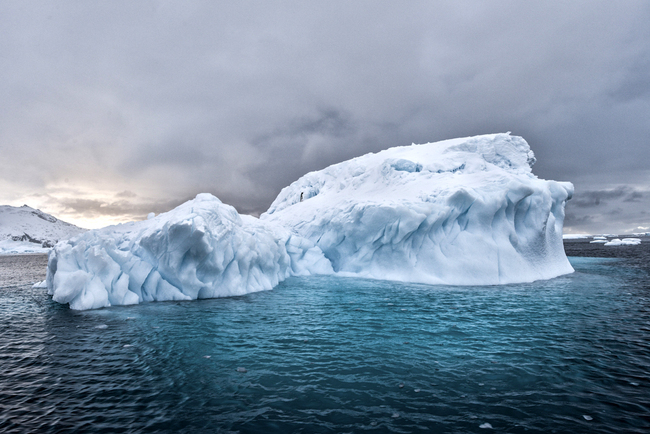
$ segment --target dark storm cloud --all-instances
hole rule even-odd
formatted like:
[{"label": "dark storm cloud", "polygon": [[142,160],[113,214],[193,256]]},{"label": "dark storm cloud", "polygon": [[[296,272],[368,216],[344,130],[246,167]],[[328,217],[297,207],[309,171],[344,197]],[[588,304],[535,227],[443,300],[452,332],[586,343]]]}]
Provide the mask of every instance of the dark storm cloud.
[{"label": "dark storm cloud", "polygon": [[528,140],[539,159],[534,172],[544,178],[573,181],[577,188],[572,207],[577,214],[566,223],[577,231],[588,228],[584,213],[598,199],[608,207],[618,199],[595,194],[627,185],[625,208],[640,221],[627,221],[625,215],[609,219],[622,230],[631,224],[650,225],[638,211],[647,204],[650,122],[650,4],[646,1],[584,1],[545,3],[510,1],[405,2],[347,1],[309,2],[131,1],[59,2],[5,1],[0,4],[0,184],[3,201],[17,201],[35,193],[51,193],[62,185],[82,187],[101,204],[70,204],[71,197],[58,196],[73,212],[132,216],[136,213],[113,199],[137,200],[116,195],[127,190],[157,203],[175,203],[205,190],[245,212],[262,213],[281,189],[303,174],[352,157],[390,147],[507,130]]},{"label": "dark storm cloud", "polygon": [[614,201],[631,202],[637,202],[646,197],[645,193],[637,190],[629,186],[620,186],[610,189],[580,192],[571,202],[571,204],[579,207],[586,208],[596,207],[607,204]]},{"label": "dark storm cloud", "polygon": [[572,226],[584,226],[595,223],[593,216],[587,215],[582,215],[584,216],[577,217],[574,213],[567,211],[565,218],[565,225]]},{"label": "dark storm cloud", "polygon": [[646,210],[650,208],[650,195],[647,190],[643,191],[627,185],[620,185],[613,188],[597,190],[577,191],[573,199],[567,203],[565,225],[572,228],[580,228],[574,232],[600,233],[645,232],[649,230],[648,217]]},{"label": "dark storm cloud", "polygon": [[616,88],[610,94],[613,99],[617,101],[624,102],[637,99],[648,99],[650,96],[650,74],[647,72],[650,71],[650,55],[646,52],[644,56],[633,62],[627,69],[623,71],[623,78]]}]

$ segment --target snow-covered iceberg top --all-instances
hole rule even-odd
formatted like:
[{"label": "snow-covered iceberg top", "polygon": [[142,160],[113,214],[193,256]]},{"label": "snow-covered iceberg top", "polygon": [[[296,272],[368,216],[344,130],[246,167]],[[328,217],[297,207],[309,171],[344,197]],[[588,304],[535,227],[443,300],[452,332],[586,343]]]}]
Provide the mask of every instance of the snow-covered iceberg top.
[{"label": "snow-covered iceberg top", "polygon": [[335,272],[365,277],[436,284],[480,285],[524,282],[550,278],[573,271],[564,253],[562,235],[565,202],[573,195],[573,184],[538,179],[530,170],[536,159],[524,139],[506,134],[494,134],[433,143],[392,148],[375,154],[369,154],[305,175],[283,190],[260,220],[288,226],[297,234],[314,242],[331,262]]},{"label": "snow-covered iceberg top", "polygon": [[239,295],[272,288],[289,276],[332,273],[331,265],[320,250],[310,242],[277,225],[262,223],[252,216],[240,216],[233,207],[222,203],[213,195],[202,194],[169,212],[147,220],[90,231],[76,238],[56,244],[49,257],[46,283],[49,292],[57,302],[70,304],[70,308],[80,310],[153,301],[185,300]]},{"label": "snow-covered iceberg top", "polygon": [[211,195],[203,194],[171,211],[143,221],[91,231],[58,245],[50,252],[46,285],[55,302],[68,303],[72,309],[87,309],[149,301],[180,300],[238,295],[272,288],[288,276],[337,273],[372,278],[440,284],[477,285],[512,283],[550,278],[573,271],[565,255],[562,242],[564,207],[574,190],[570,183],[540,180],[530,172],[535,158],[524,139],[504,133],[394,148],[366,155],[307,174],[283,190],[261,219],[241,215]]}]

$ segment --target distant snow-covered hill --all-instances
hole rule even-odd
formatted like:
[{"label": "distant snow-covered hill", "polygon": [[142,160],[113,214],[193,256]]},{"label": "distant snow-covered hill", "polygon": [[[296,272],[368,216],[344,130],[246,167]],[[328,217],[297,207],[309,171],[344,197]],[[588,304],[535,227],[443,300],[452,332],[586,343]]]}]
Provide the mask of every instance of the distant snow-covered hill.
[{"label": "distant snow-covered hill", "polygon": [[0,206],[0,254],[35,253],[46,253],[60,240],[69,239],[87,230],[60,220],[53,216],[25,205],[21,207],[4,206]]}]

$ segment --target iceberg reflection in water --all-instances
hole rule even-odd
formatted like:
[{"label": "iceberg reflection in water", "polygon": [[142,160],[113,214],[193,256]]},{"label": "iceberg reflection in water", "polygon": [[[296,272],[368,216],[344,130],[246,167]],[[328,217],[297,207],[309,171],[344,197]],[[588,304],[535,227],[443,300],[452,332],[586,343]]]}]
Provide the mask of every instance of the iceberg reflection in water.
[{"label": "iceberg reflection in water", "polygon": [[[440,432],[483,432],[488,425],[504,432],[648,432],[650,408],[648,369],[650,365],[650,331],[646,321],[650,306],[646,244],[638,246],[620,248],[626,258],[571,258],[576,273],[547,281],[503,286],[467,287],[432,286],[327,276],[290,278],[274,289],[233,298],[143,304],[90,311],[75,311],[52,301],[43,290],[25,285],[2,289],[0,308],[1,359],[0,382],[0,432],[76,430],[154,432],[412,432],[427,428]],[[584,249],[597,248],[612,256],[616,251],[584,242]]]}]

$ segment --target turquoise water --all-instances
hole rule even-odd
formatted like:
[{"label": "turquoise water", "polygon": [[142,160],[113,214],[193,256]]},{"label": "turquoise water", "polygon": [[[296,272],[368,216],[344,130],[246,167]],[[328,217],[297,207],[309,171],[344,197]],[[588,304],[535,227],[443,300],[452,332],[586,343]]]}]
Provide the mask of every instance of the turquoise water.
[{"label": "turquoise water", "polygon": [[[613,258],[571,257],[576,273],[548,281],[496,287],[444,287],[333,277],[291,278],[273,290],[226,299],[160,303],[77,312],[53,302],[45,293],[19,280],[42,265],[42,258],[26,257],[4,264],[0,294],[0,432],[215,432],[219,433],[486,432],[492,431],[521,433],[650,432],[650,292],[646,245],[607,251]],[[572,254],[589,253],[593,247],[577,243],[566,250]]]}]

